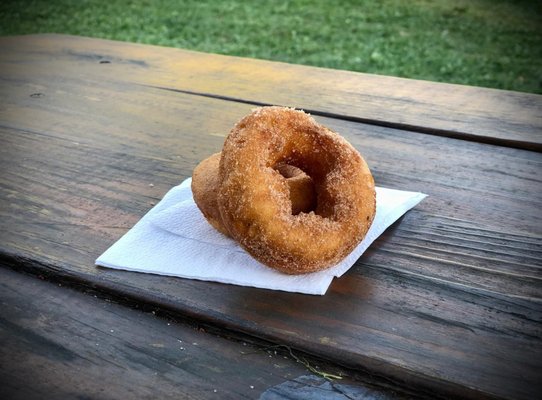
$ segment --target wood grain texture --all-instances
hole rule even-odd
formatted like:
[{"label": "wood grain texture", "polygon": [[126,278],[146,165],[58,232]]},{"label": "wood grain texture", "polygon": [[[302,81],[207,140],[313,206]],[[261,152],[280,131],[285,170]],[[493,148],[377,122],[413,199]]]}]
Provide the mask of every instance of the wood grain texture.
[{"label": "wood grain texture", "polygon": [[2,64],[0,126],[0,257],[12,266],[60,280],[74,281],[122,296],[159,306],[185,316],[278,343],[284,343],[344,365],[395,380],[405,386],[422,388],[446,395],[529,399],[542,390],[538,374],[541,368],[542,304],[541,155],[534,152],[459,140],[329,118],[318,119],[346,137],[366,157],[378,185],[427,193],[429,197],[380,237],[347,275],[335,281],[324,298],[94,268],[94,259],[126,231],[172,186],[189,176],[196,163],[221,148],[224,135],[252,105],[164,90],[131,83],[131,70],[105,78],[90,72],[84,59],[80,67],[59,61],[57,70],[42,68],[37,63]]},{"label": "wood grain texture", "polygon": [[[281,395],[295,395],[298,381],[304,382],[303,393],[316,399],[322,391],[323,382],[315,376],[310,377],[309,372],[287,352],[220,336],[206,331],[204,327],[188,325],[184,322],[156,315],[155,311],[134,310],[90,294],[85,294],[2,268],[0,284],[0,341],[0,397],[4,399],[124,399],[128,398],[149,399],[238,399],[277,398]],[[338,369],[326,370],[325,364],[320,364],[322,371],[346,376],[343,380],[325,383],[326,393],[338,400],[350,398],[344,395],[345,390],[349,395],[370,394],[375,399],[390,400],[408,398],[406,394],[349,379],[347,371]]]},{"label": "wood grain texture", "polygon": [[183,50],[61,35],[34,35],[22,37],[0,38],[1,60],[19,68],[38,68],[50,71],[53,77],[78,70],[78,74],[106,80],[112,79],[184,92],[245,102],[252,104],[276,104],[302,108],[316,114],[421,132],[542,151],[542,96],[538,95],[373,75],[218,55],[207,54]]}]

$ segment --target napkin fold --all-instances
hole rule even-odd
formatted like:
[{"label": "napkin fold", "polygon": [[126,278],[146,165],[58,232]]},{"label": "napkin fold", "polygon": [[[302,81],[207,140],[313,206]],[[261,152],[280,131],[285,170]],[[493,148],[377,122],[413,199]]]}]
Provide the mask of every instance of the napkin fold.
[{"label": "napkin fold", "polygon": [[232,284],[316,295],[324,295],[334,277],[339,277],[347,271],[379,235],[396,220],[426,197],[424,194],[376,187],[377,207],[374,221],[364,240],[344,259],[338,264],[323,271],[301,275],[287,275],[276,271],[258,262],[247,253],[233,240],[216,231],[205,219],[194,202],[191,190],[191,178],[171,189],[158,204],[154,207],[131,229],[96,260],[96,265],[110,268]]}]

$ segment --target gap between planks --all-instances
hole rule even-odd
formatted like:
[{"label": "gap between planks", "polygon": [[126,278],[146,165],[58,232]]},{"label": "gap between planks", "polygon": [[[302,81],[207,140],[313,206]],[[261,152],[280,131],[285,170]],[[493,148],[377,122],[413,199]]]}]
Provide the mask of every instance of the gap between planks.
[{"label": "gap between planks", "polygon": [[[538,152],[542,152],[542,143],[531,142],[511,139],[504,139],[497,137],[483,136],[462,132],[456,132],[452,130],[440,129],[433,127],[427,127],[396,122],[388,121],[382,121],[374,119],[346,115],[306,108],[301,109],[307,113],[322,117],[383,127],[412,132],[456,139],[479,143],[520,149]],[[281,106],[283,105],[256,101],[223,95],[208,93],[165,87],[143,84],[138,85],[153,89],[163,90],[177,93],[234,102],[262,107],[276,105]]]}]

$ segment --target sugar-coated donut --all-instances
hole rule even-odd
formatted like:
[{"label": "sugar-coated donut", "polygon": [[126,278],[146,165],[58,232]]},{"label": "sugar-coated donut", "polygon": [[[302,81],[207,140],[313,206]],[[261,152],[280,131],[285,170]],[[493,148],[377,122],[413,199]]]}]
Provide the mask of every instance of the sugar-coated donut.
[{"label": "sugar-coated donut", "polygon": [[[229,233],[245,250],[262,263],[286,273],[297,274],[321,270],[337,263],[350,253],[363,238],[371,225],[376,209],[374,181],[367,165],[359,153],[341,136],[318,123],[306,113],[293,109],[278,107],[262,107],[240,120],[232,129],[225,141],[219,166],[220,189],[218,193],[218,206],[222,220]],[[288,186],[276,167],[284,164],[294,166],[306,172],[312,179],[317,195],[315,211],[293,215],[291,211]]]},{"label": "sugar-coated donut", "polygon": [[218,231],[228,236],[230,235],[222,222],[222,218],[218,209],[217,194],[220,184],[218,171],[221,153],[215,153],[199,163],[193,171],[191,187],[195,203],[209,223]]},{"label": "sugar-coated donut", "polygon": [[[228,232],[222,221],[218,205],[217,197],[220,184],[219,177],[219,165],[221,153],[216,153],[200,162],[193,172],[191,187],[195,203],[209,223],[220,232],[228,236]],[[309,212],[315,208],[316,204],[316,195],[312,179],[300,169],[286,164],[279,164],[276,168],[288,185],[291,208],[291,213],[295,215],[301,212]]]}]

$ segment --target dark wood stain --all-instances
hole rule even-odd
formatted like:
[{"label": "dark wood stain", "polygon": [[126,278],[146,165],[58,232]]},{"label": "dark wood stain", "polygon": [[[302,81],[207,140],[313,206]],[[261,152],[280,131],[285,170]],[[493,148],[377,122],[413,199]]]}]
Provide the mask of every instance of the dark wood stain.
[{"label": "dark wood stain", "polygon": [[[172,187],[190,175],[196,163],[221,148],[224,136],[234,123],[252,108],[251,104],[150,87],[160,85],[230,96],[235,89],[262,101],[276,102],[285,90],[251,90],[232,69],[269,64],[153,47],[53,35],[1,39],[0,124],[0,259],[13,268],[105,292],[143,304],[151,304],[181,316],[304,351],[344,366],[391,379],[404,386],[448,396],[530,399],[542,392],[539,372],[542,368],[542,184],[542,154],[506,146],[511,141],[523,141],[536,151],[541,141],[536,120],[529,121],[540,97],[478,89],[458,89],[447,113],[436,105],[431,115],[420,118],[420,108],[429,107],[431,97],[450,87],[420,82],[431,88],[423,105],[418,99],[390,97],[389,107],[412,103],[396,121],[386,112],[382,117],[399,124],[415,122],[421,126],[441,129],[497,138],[499,146],[362,123],[350,118],[359,101],[345,108],[345,118],[316,117],[346,137],[366,158],[379,186],[426,192],[430,196],[384,233],[345,276],[334,281],[326,297],[318,297],[95,268],[94,260],[122,235]],[[518,118],[499,107],[495,112],[504,119],[497,121],[483,109],[505,99],[528,109]],[[132,353],[122,356],[149,369],[179,368],[174,359],[163,365],[154,357],[143,359]],[[352,98],[326,93],[329,109],[314,105],[317,111],[339,113],[336,105]],[[100,65],[97,60],[70,55],[68,49],[86,54],[101,54],[112,65]],[[145,74],[129,63],[117,66],[116,59],[137,59],[147,61]],[[287,77],[296,67],[270,63],[267,70]],[[480,92],[487,103],[471,108],[458,107]],[[209,81],[210,68],[223,63],[226,70]],[[308,105],[295,97],[302,86],[292,86],[290,102]],[[242,77],[258,87],[258,71]],[[457,115],[464,115],[469,124],[457,123]],[[319,76],[324,71],[302,68]],[[490,129],[502,123],[492,137]],[[382,87],[392,82],[382,77]],[[201,74],[194,66],[203,63]]]},{"label": "dark wood stain", "polygon": [[[220,336],[201,327],[173,319],[157,316],[154,312],[134,310],[112,302],[2,268],[2,279],[0,283],[0,303],[3,309],[0,324],[0,397],[4,399],[40,399],[89,398],[124,399],[134,397],[148,399],[210,398],[217,399],[257,398],[270,387],[276,387],[275,392],[279,393],[287,382],[306,375],[307,371],[288,354],[256,344]],[[333,368],[331,372],[346,376],[335,392],[339,396],[343,387],[351,392],[370,393],[381,398],[407,399],[408,394],[353,380],[348,377],[349,371]],[[322,382],[313,376],[315,394]],[[320,367],[326,371],[325,363]]]},{"label": "dark wood stain", "polygon": [[[22,37],[2,38],[0,45],[3,51],[2,59],[10,62],[15,56],[19,67],[39,56],[42,60],[42,67],[60,74],[78,71],[80,76],[109,77],[116,80],[196,93],[255,104],[274,104],[301,108],[332,117],[452,137],[541,151],[542,147],[542,118],[539,113],[542,108],[542,96],[457,85],[428,82],[281,63],[208,54],[183,50],[62,35],[32,35]],[[105,69],[96,62],[100,59],[115,60]]]}]

